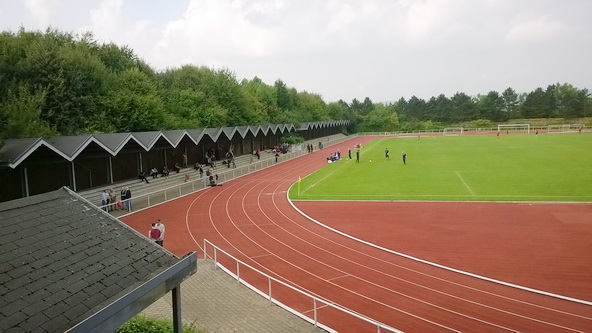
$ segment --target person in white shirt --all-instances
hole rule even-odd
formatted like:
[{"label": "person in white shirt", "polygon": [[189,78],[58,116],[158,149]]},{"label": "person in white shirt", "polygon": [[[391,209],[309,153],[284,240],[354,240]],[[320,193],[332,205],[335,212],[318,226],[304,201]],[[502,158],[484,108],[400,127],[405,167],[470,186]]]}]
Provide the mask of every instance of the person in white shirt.
[{"label": "person in white shirt", "polygon": [[158,240],[155,242],[161,246],[163,246],[164,237],[165,233],[165,226],[159,218],[156,223],[156,227],[160,230],[160,236]]}]

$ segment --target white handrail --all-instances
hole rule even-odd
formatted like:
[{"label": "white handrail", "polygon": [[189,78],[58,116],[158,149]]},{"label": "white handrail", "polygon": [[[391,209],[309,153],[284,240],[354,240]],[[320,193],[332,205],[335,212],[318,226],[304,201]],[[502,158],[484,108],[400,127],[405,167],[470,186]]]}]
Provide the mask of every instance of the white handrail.
[{"label": "white handrail", "polygon": [[[346,308],[310,294],[277,279],[272,277],[265,273],[241,261],[204,238],[204,258],[208,258],[207,249],[208,243],[214,250],[213,254],[211,257],[214,261],[215,265],[220,267],[230,275],[236,277],[239,283],[242,283],[254,291],[302,318],[313,324],[331,332],[335,332],[334,330],[318,322],[317,319],[318,301],[322,304],[333,308],[353,317],[357,318],[376,327],[378,332],[382,332],[383,329],[390,331],[388,332],[402,333],[402,331],[360,314]],[[313,317],[312,319],[305,315],[274,299],[271,293],[271,281],[278,283],[296,292],[309,298],[313,301]],[[267,278],[268,282],[268,293],[266,294],[261,291],[240,278],[239,269],[240,265],[244,266],[261,275]],[[218,262],[217,251],[224,253],[228,257],[234,260],[237,264],[237,273],[235,274]]]}]

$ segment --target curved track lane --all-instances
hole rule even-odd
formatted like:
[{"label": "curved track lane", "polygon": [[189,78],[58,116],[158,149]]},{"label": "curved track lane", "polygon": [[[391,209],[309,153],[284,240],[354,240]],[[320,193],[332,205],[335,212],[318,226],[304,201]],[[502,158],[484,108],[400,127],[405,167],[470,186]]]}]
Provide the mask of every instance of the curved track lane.
[{"label": "curved track lane", "polygon": [[[324,165],[326,152],[338,149],[346,152],[350,141],[298,158],[171,202],[124,217],[122,220],[143,233],[149,228],[149,223],[157,217],[163,218],[167,228],[166,248],[179,255],[200,249],[205,238],[246,263],[302,290],[403,331],[416,332],[575,332],[592,330],[592,306],[521,290],[447,270],[391,253],[332,231],[310,220],[293,207],[287,199],[286,192],[297,179],[313,172]],[[319,310],[319,318],[326,325],[342,332],[375,332],[376,328],[338,314],[328,308]],[[312,303],[279,287],[274,287],[274,297],[311,317]],[[268,283],[247,270],[241,272],[241,276],[266,292]],[[387,233],[393,231],[387,220],[378,232]],[[374,138],[359,137],[355,141],[364,143]]]}]

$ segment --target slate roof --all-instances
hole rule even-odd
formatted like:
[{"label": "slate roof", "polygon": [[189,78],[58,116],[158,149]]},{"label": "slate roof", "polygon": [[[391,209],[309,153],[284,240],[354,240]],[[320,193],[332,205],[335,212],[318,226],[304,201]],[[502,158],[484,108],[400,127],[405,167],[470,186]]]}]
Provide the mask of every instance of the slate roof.
[{"label": "slate roof", "polygon": [[40,147],[45,146],[69,162],[73,161],[89,144],[94,143],[101,147],[108,153],[114,156],[124,147],[126,143],[132,140],[138,143],[144,150],[149,151],[160,138],[164,138],[173,147],[177,147],[184,135],[197,144],[207,134],[215,143],[223,133],[231,139],[237,131],[244,139],[250,131],[254,137],[260,132],[266,135],[270,132],[275,134],[279,131],[288,132],[292,130],[304,130],[351,124],[349,120],[337,120],[335,121],[328,121],[301,123],[298,128],[292,124],[281,124],[244,126],[232,127],[161,131],[98,134],[74,136],[64,136],[44,138],[9,139],[4,141],[4,146],[0,147],[0,166],[6,166],[13,169],[25,161],[27,157]]},{"label": "slate roof", "polygon": [[7,202],[0,204],[0,295],[0,332],[44,332],[65,331],[123,296],[141,284],[180,261],[177,257],[68,189],[64,188],[52,192]]}]

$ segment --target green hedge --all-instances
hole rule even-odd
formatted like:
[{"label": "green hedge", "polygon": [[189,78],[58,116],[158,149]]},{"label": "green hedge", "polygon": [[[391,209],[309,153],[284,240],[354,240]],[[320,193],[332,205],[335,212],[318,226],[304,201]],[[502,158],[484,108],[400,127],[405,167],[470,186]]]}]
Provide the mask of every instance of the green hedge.
[{"label": "green hedge", "polygon": [[[163,319],[159,319],[151,318],[140,315],[134,317],[127,322],[115,331],[118,333],[168,333],[173,332],[173,325],[172,321]],[[183,333],[202,333],[205,331],[196,329],[192,324],[190,325],[183,325]]]}]

